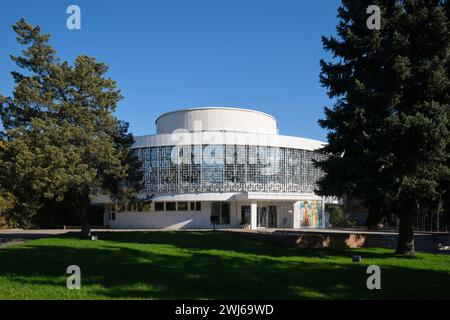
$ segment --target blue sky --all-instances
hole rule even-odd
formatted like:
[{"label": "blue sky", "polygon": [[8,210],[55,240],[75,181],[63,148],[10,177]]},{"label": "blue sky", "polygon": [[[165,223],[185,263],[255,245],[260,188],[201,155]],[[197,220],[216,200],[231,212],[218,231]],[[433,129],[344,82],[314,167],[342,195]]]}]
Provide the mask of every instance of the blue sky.
[{"label": "blue sky", "polygon": [[[323,116],[323,107],[332,103],[319,83],[320,58],[330,59],[330,54],[323,51],[320,36],[335,34],[338,0],[301,1],[297,0],[172,0],[122,1],[92,0],[88,1],[72,0],[9,1],[0,0],[0,93],[10,95],[13,85],[9,72],[16,68],[9,58],[9,54],[19,54],[21,47],[16,41],[11,25],[22,16],[30,23],[41,25],[41,30],[52,35],[51,43],[61,58],[72,62],[77,55],[84,54],[95,57],[110,66],[109,76],[117,81],[124,97],[116,113],[117,117],[130,123],[130,131],[137,135],[151,134],[155,132],[154,121],[160,113],[185,107],[206,106],[231,106],[255,109],[275,115],[281,134],[300,136],[322,140],[326,140],[326,131],[319,127],[317,120]],[[66,25],[66,9],[71,3],[81,7],[81,30],[67,30]]]}]

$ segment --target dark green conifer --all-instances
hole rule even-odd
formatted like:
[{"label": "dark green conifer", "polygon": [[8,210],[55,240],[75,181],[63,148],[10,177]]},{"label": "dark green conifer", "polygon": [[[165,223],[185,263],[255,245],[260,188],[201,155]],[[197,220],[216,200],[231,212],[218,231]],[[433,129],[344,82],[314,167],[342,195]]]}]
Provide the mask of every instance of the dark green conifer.
[{"label": "dark green conifer", "polygon": [[[318,164],[327,174],[319,183],[319,193],[329,195],[353,194],[363,200],[369,211],[368,224],[374,225],[389,214],[396,214],[400,221],[397,253],[414,253],[413,228],[413,218],[418,207],[439,203],[448,191],[444,181],[449,181],[449,119],[450,85],[449,69],[450,61],[450,23],[448,2],[437,0],[381,0],[377,1],[359,0],[343,0],[338,13],[337,37],[323,37],[324,48],[332,53],[334,57],[330,62],[321,61],[321,82],[328,90],[329,97],[334,100],[334,107],[325,109],[325,118],[319,121],[320,125],[328,130],[329,144],[322,150],[331,156]],[[373,3],[381,8],[381,30],[371,30],[366,26],[367,17],[366,8]]]}]

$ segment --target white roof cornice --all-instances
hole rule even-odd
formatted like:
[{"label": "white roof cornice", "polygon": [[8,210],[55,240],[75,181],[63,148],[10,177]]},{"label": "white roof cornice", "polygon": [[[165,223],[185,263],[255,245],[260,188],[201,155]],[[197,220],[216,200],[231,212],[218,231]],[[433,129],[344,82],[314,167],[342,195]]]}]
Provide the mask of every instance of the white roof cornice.
[{"label": "white roof cornice", "polygon": [[222,132],[206,131],[204,132],[166,134],[143,136],[135,137],[135,143],[133,147],[137,148],[163,146],[202,145],[251,145],[277,147],[299,149],[314,151],[322,147],[327,143],[316,140],[290,136],[259,134],[240,132]]}]

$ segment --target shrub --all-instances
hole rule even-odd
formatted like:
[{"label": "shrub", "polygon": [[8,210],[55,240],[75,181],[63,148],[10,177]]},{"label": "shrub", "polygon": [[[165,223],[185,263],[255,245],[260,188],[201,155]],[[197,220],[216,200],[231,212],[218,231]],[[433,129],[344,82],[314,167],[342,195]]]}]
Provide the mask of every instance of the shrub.
[{"label": "shrub", "polygon": [[332,206],[328,208],[329,218],[329,222],[331,226],[336,227],[352,227],[356,225],[356,221],[340,206]]}]

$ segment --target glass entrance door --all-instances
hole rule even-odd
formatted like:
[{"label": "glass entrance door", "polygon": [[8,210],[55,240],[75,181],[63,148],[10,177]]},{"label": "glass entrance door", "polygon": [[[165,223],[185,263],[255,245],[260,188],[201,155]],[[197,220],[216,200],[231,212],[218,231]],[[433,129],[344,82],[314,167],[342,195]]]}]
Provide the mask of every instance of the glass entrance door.
[{"label": "glass entrance door", "polygon": [[277,226],[277,207],[275,206],[262,206],[257,208],[257,211],[258,227],[276,228]]},{"label": "glass entrance door", "polygon": [[257,209],[258,227],[267,227],[268,209],[267,207],[258,207]]},{"label": "glass entrance door", "polygon": [[249,206],[242,206],[241,209],[241,225],[246,225],[250,224],[251,216],[251,207]]},{"label": "glass entrance door", "polygon": [[271,228],[276,228],[277,226],[277,207],[275,206],[269,206],[268,211],[268,227]]}]

